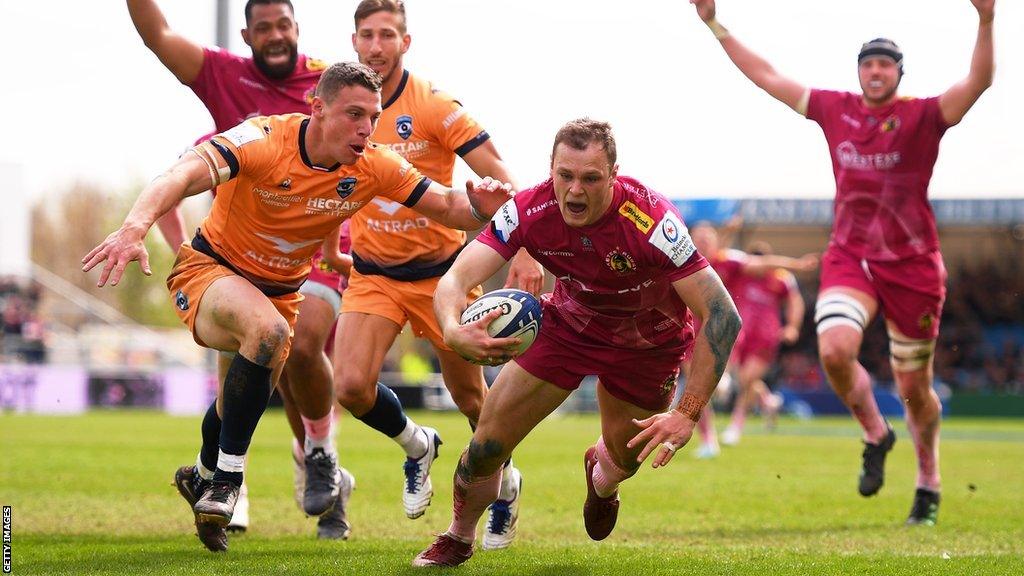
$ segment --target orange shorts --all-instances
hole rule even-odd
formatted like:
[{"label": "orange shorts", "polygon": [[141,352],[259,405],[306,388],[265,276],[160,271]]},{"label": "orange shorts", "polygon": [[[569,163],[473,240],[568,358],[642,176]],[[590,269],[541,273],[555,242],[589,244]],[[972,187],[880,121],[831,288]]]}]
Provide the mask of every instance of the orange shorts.
[{"label": "orange shorts", "polygon": [[[451,350],[444,342],[433,308],[433,299],[440,277],[411,281],[401,281],[378,275],[362,275],[353,268],[342,301],[341,313],[351,312],[368,314],[386,318],[403,327],[408,321],[415,336],[428,339],[438,349],[447,351]],[[467,303],[482,295],[482,288],[478,286],[467,295]]]},{"label": "orange shorts", "polygon": [[[217,279],[238,275],[207,255],[197,251],[187,244],[183,244],[179,250],[174,266],[166,282],[177,314],[191,332],[195,341],[201,346],[209,348],[196,334],[195,325],[198,310],[204,293]],[[292,337],[298,314],[298,307],[303,298],[300,293],[296,292],[276,297],[267,297],[290,326]],[[285,358],[290,349],[291,341],[290,337],[285,349]]]}]

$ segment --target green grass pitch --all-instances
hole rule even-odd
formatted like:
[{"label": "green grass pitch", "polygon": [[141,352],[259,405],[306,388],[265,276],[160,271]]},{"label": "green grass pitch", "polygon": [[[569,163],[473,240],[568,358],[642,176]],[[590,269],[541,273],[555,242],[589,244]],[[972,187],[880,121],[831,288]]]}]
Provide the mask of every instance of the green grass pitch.
[{"label": "green grass pitch", "polygon": [[[583,450],[595,440],[599,429],[596,416],[549,417],[518,449],[515,458],[525,477],[518,542],[506,551],[479,551],[456,574],[560,575],[741,574],[1023,574],[1024,566],[1024,420],[946,420],[942,440],[943,501],[937,528],[907,528],[902,525],[911,503],[915,470],[911,443],[902,423],[897,424],[899,439],[889,461],[886,485],[878,496],[866,500],[855,493],[860,446],[852,419],[782,420],[778,433],[764,434],[754,419],[740,446],[725,450],[716,461],[696,461],[691,446],[680,452],[668,468],[654,471],[647,466],[624,486],[617,530],[603,543],[589,542],[582,525],[581,508],[585,493],[581,462]],[[435,500],[425,516],[412,522],[404,517],[400,503],[402,453],[395,445],[350,417],[343,419],[339,437],[341,462],[358,477],[349,512],[354,531],[349,542],[317,542],[314,521],[303,517],[292,500],[289,436],[282,412],[268,412],[254,438],[249,474],[252,521],[249,533],[232,537],[228,554],[207,553],[192,533],[191,515],[170,483],[175,467],[193,462],[199,439],[199,418],[172,417],[153,412],[95,412],[79,417],[0,416],[0,504],[13,506],[12,554],[14,574],[318,574],[423,574],[408,563],[450,520],[451,472],[470,435],[464,420],[454,414],[414,413],[416,421],[438,427],[445,441],[433,472]]]}]

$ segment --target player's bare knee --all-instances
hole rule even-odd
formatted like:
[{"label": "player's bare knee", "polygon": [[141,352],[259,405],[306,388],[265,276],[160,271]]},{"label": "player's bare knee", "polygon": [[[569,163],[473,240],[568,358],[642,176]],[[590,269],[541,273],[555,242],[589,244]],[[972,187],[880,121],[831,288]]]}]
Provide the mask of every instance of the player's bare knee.
[{"label": "player's bare knee", "polygon": [[341,369],[335,372],[335,394],[338,402],[352,413],[358,415],[364,414],[372,408],[376,400],[376,383],[368,378],[362,373],[358,371]]},{"label": "player's bare knee", "polygon": [[247,335],[248,345],[243,347],[252,350],[252,361],[263,366],[269,366],[283,360],[282,356],[290,336],[290,327],[285,319],[279,316],[256,321]]},{"label": "player's bare knee", "polygon": [[857,348],[843,338],[828,338],[826,334],[819,338],[819,356],[826,370],[830,372],[847,368],[857,359]]}]

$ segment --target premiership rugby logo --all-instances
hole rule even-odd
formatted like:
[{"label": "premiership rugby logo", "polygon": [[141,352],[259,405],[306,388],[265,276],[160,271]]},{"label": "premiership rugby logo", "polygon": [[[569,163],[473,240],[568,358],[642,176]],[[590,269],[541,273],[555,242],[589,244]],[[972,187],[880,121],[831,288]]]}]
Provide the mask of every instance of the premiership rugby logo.
[{"label": "premiership rugby logo", "polygon": [[396,129],[397,133],[403,140],[407,140],[412,135],[413,129],[413,118],[409,115],[401,115],[396,120]]},{"label": "premiership rugby logo", "polygon": [[353,177],[347,177],[340,180],[337,186],[336,190],[340,197],[340,198],[344,199],[351,195],[355,190],[355,186],[357,182],[357,179]]},{"label": "premiership rugby logo", "polygon": [[616,249],[607,255],[605,259],[606,265],[618,276],[625,276],[634,273],[636,269],[635,261],[628,253]]}]

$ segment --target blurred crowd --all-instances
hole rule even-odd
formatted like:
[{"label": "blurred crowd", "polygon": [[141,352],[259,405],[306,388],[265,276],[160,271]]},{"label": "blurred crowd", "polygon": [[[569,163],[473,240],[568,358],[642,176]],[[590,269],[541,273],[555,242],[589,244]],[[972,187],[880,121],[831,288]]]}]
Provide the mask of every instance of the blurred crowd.
[{"label": "blurred crowd", "polygon": [[[983,263],[975,266],[961,266],[951,273],[947,285],[948,289],[935,360],[936,381],[956,391],[1024,394],[1024,276],[1012,268]],[[795,346],[782,349],[775,382],[799,390],[827,390],[828,386],[816,355],[813,304],[817,286],[809,283],[801,287],[809,307],[800,340]],[[880,384],[890,384],[893,380],[884,323],[877,319],[866,332],[860,360]]]},{"label": "blurred crowd", "polygon": [[42,363],[46,361],[46,332],[45,325],[40,316],[39,311],[42,289],[37,283],[11,276],[0,276],[0,318],[2,318],[2,330],[0,330],[0,362]]},{"label": "blurred crowd", "polygon": [[[956,391],[1024,394],[1024,275],[1008,266],[1001,267],[991,263],[957,266],[950,274],[935,363],[936,381]],[[20,278],[0,275],[0,314],[3,320],[0,335],[0,363],[43,363],[47,361],[47,329],[40,313],[41,287],[36,283]],[[817,357],[813,307],[817,287],[815,274],[804,278],[801,287],[808,306],[800,339],[794,346],[782,348],[776,368],[770,376],[776,386],[783,385],[795,390],[809,391],[830,389]],[[877,319],[866,332],[861,360],[880,384],[887,385],[893,381],[888,355],[888,342],[883,323]],[[410,346],[406,346],[401,354],[390,356],[386,369],[402,374],[408,367]],[[433,355],[426,351],[422,356],[430,363]],[[425,364],[419,371],[430,370],[430,364]]]}]

